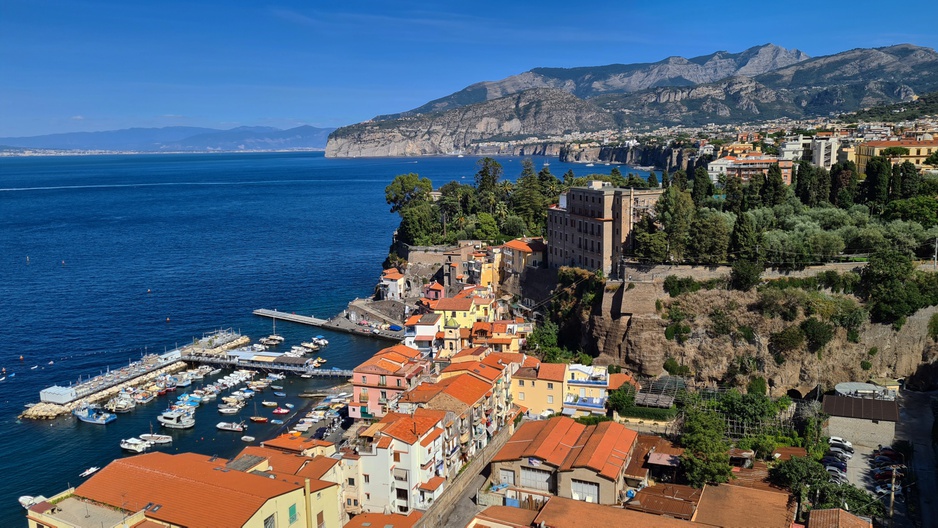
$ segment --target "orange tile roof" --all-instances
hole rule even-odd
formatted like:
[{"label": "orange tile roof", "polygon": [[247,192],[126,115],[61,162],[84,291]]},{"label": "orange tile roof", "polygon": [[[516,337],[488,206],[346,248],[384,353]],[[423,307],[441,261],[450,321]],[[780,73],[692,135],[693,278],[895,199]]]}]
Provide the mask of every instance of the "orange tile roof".
[{"label": "orange tile roof", "polygon": [[464,358],[468,357],[477,358],[481,356],[485,356],[486,352],[488,351],[487,347],[476,346],[478,347],[471,347],[465,348],[456,353],[453,357],[453,359]]},{"label": "orange tile roof", "polygon": [[150,503],[162,506],[157,510],[150,509],[146,513],[148,518],[183,526],[243,526],[268,500],[303,488],[303,481],[290,482],[232,470],[219,470],[223,461],[214,461],[206,456],[189,453],[173,455],[155,452],[116,460],[108,465],[76,489],[74,495],[130,511],[139,511]]},{"label": "orange tile roof", "polygon": [[453,297],[451,298],[443,298],[438,300],[434,309],[436,311],[469,311],[473,304],[473,299],[466,297]]},{"label": "orange tile roof", "polygon": [[421,315],[417,314],[419,315],[413,315],[406,320],[405,322],[405,326],[412,326],[418,324],[420,320],[421,316]]},{"label": "orange tile roof", "polygon": [[236,456],[235,461],[245,456],[255,456],[263,458],[267,460],[269,465],[282,472],[295,474],[310,458],[290,453],[286,453],[282,450],[269,448],[260,446],[247,446]]},{"label": "orange tile roof", "polygon": [[759,526],[763,528],[790,528],[794,515],[794,504],[789,505],[789,494],[730,485],[706,485],[701,494],[694,521],[729,528],[750,528],[753,522],[752,513],[759,512]]},{"label": "orange tile roof", "polygon": [[560,469],[565,470],[581,467],[590,469],[611,480],[616,481],[622,473],[637,439],[638,433],[616,422],[608,421],[587,428],[580,437],[586,442],[574,449],[564,462]]},{"label": "orange tile roof", "polygon": [[622,385],[627,383],[639,389],[640,389],[640,385],[636,382],[632,376],[626,373],[609,374],[609,379],[608,390],[615,390],[621,387]]},{"label": "orange tile roof", "polygon": [[938,146],[938,140],[932,141],[901,140],[896,141],[883,140],[885,141],[871,141],[863,143],[859,146],[885,147],[884,148],[897,146],[904,147],[934,147]]},{"label": "orange tile roof", "polygon": [[532,239],[515,239],[505,243],[502,247],[506,247],[515,250],[527,253],[534,253],[543,252],[545,249],[545,245],[542,238],[536,238]]},{"label": "orange tile roof", "polygon": [[495,456],[492,460],[497,461],[517,460],[521,458],[536,457],[554,466],[559,468],[578,440],[585,427],[571,419],[564,417],[557,417],[546,421],[527,422],[522,425]]},{"label": "orange tile roof", "polygon": [[564,381],[565,378],[567,365],[560,363],[541,363],[537,369],[537,379],[551,381]]},{"label": "orange tile roof", "polygon": [[320,440],[299,436],[294,436],[286,433],[272,439],[261,442],[262,447],[273,448],[298,453],[314,447],[331,446],[334,444]]},{"label": "orange tile roof", "polygon": [[430,491],[434,491],[440,487],[445,481],[445,478],[439,476],[435,476],[430,478],[427,482],[419,485],[419,489]]},{"label": "orange tile roof", "polygon": [[513,363],[520,365],[524,362],[525,355],[519,353],[491,352],[481,360],[483,364],[505,366]]},{"label": "orange tile roof", "polygon": [[444,288],[439,282],[435,282],[430,285],[428,289],[430,290],[439,291],[443,290]]},{"label": "orange tile roof", "polygon": [[443,429],[435,428],[420,442],[421,446],[425,447],[429,445],[443,434]]},{"label": "orange tile roof", "polygon": [[487,392],[493,388],[491,384],[469,374],[462,374],[452,378],[453,381],[445,388],[443,392],[470,406],[474,404],[484,397]]},{"label": "orange tile roof", "polygon": [[530,528],[538,512],[534,510],[507,506],[490,506],[475,516],[476,520],[484,522],[493,522],[502,525],[506,525],[512,528]]},{"label": "orange tile roof", "polygon": [[405,277],[395,268],[391,268],[383,271],[382,275],[384,279],[393,280],[399,280]]},{"label": "orange tile roof", "polygon": [[302,477],[318,480],[322,480],[323,476],[338,464],[339,460],[334,458],[321,456],[316,456],[308,460],[295,474]]},{"label": "orange tile roof", "polygon": [[445,412],[426,408],[417,408],[413,414],[388,413],[380,422],[386,424],[380,432],[414,446],[420,438],[442,422],[445,417]]},{"label": "orange tile roof", "polygon": [[421,512],[415,510],[408,515],[398,514],[366,513],[356,515],[342,528],[364,528],[368,527],[381,528],[413,528],[422,516]]},{"label": "orange tile roof", "polygon": [[700,527],[715,528],[704,524],[624,509],[617,507],[590,503],[558,497],[551,497],[543,507],[533,521],[532,526],[537,525],[543,522],[546,526],[568,528],[594,528],[600,526],[636,526],[658,528],[689,528]]},{"label": "orange tile roof", "polygon": [[827,509],[823,510],[812,510],[809,514],[807,528],[871,528],[872,524],[852,514],[840,509]]}]

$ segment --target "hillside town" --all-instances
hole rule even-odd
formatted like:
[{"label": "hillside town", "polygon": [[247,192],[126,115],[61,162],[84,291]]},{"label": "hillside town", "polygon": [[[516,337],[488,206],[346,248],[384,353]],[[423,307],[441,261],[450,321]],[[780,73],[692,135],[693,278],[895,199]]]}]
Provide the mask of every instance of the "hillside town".
[{"label": "hillside town", "polygon": [[[247,447],[231,460],[191,453],[148,453],[114,461],[79,485],[28,507],[29,527],[128,526],[506,527],[567,527],[605,525],[813,528],[871,526],[908,513],[908,504],[926,490],[907,486],[925,480],[914,476],[913,457],[908,436],[900,435],[902,381],[880,376],[845,380],[810,399],[752,381],[745,389],[695,383],[693,376],[667,367],[652,373],[631,371],[609,358],[578,354],[550,358],[543,332],[552,323],[545,313],[558,296],[557,274],[576,267],[602,277],[607,292],[626,291],[614,314],[617,319],[661,311],[664,276],[643,273],[633,261],[636,225],[654,214],[665,188],[618,188],[608,181],[594,179],[570,188],[545,208],[544,236],[521,236],[496,244],[486,240],[460,240],[455,244],[420,247],[402,244],[396,262],[381,273],[373,298],[351,302],[341,318],[361,329],[403,328],[403,341],[384,348],[353,369],[342,427],[330,438],[296,431]],[[688,139],[708,161],[705,173],[714,185],[734,176],[747,183],[779,169],[784,185],[792,186],[792,167],[803,160],[825,170],[849,161],[863,174],[871,160],[887,157],[893,166],[910,162],[923,175],[935,170],[935,126],[861,125],[779,136],[773,128],[737,133],[728,141]],[[147,480],[145,489],[125,484]]]}]

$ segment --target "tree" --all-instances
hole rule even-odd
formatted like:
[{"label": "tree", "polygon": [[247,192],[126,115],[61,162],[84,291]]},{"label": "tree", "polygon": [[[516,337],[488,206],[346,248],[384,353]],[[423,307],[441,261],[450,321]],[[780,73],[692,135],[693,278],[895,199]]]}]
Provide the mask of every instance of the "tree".
[{"label": "tree", "polygon": [[905,147],[892,146],[894,147],[889,147],[880,152],[883,157],[893,159],[900,158],[904,156],[908,156],[910,154],[910,150]]},{"label": "tree", "polygon": [[475,184],[478,194],[491,193],[496,193],[496,185],[502,175],[503,171],[502,166],[495,160],[489,157],[481,158],[477,163],[479,169],[475,176]]},{"label": "tree", "polygon": [[909,161],[904,161],[899,167],[900,182],[897,191],[898,196],[902,198],[907,199],[917,196],[921,185],[921,176],[915,165]]},{"label": "tree", "polygon": [[415,204],[403,209],[401,214],[402,218],[398,231],[398,240],[410,245],[432,245],[438,242],[438,237],[441,232],[437,214],[433,206],[427,202]]},{"label": "tree", "polygon": [[681,460],[688,481],[695,487],[700,487],[708,483],[720,483],[727,482],[732,474],[732,467],[729,463],[728,450],[730,446],[724,437],[725,424],[719,414],[714,412],[697,408],[688,408],[685,412],[685,419],[680,443],[686,448]]},{"label": "tree", "polygon": [[920,294],[915,283],[910,280],[914,271],[914,266],[909,255],[901,251],[888,248],[879,250],[870,256],[868,264],[861,272],[860,293],[867,302],[874,322],[892,323],[901,327],[907,316],[912,314],[918,307]]},{"label": "tree", "polygon": [[762,189],[762,200],[765,205],[771,207],[778,205],[784,202],[787,189],[783,179],[781,170],[778,163],[773,163],[769,168],[766,175],[765,185]]},{"label": "tree", "polygon": [[831,179],[831,186],[830,197],[831,203],[841,208],[846,209],[853,206],[857,196],[859,184],[857,172],[855,163],[849,161],[847,162],[835,164],[832,168],[830,173]]},{"label": "tree", "polygon": [[817,172],[816,167],[806,160],[801,160],[797,166],[797,179],[794,188],[795,194],[803,204],[810,207],[814,207],[818,203],[817,184]]},{"label": "tree", "polygon": [[866,178],[863,191],[865,203],[875,212],[879,213],[888,201],[889,193],[889,186],[892,172],[890,163],[887,159],[881,156],[877,156],[870,159],[866,166]]},{"label": "tree", "polygon": [[673,185],[664,192],[656,203],[656,216],[662,224],[664,231],[667,235],[669,257],[674,260],[683,260],[691,224],[694,214],[694,208],[693,203],[688,193],[680,190],[679,186]]},{"label": "tree", "polygon": [[511,195],[512,208],[516,215],[524,219],[531,231],[538,231],[544,226],[546,215],[546,201],[541,191],[540,181],[534,171],[532,161],[529,157],[522,161],[522,171],[514,191]]},{"label": "tree", "polygon": [[571,186],[576,177],[572,169],[569,169],[563,176],[563,184],[567,187]]},{"label": "tree", "polygon": [[419,203],[428,200],[430,192],[432,191],[432,182],[426,178],[421,178],[417,173],[409,173],[396,176],[392,182],[385,188],[386,202],[391,206],[391,212],[398,212],[403,215],[401,211],[413,203]]},{"label": "tree", "polygon": [[666,189],[670,186],[671,180],[669,173],[670,172],[666,169],[662,172],[661,185],[662,189]]},{"label": "tree", "polygon": [[622,179],[623,177],[619,168],[617,167],[613,167],[611,171],[610,175],[613,180]]},{"label": "tree", "polygon": [[761,282],[761,274],[763,270],[763,265],[758,262],[750,260],[738,260],[733,263],[730,278],[731,288],[742,291],[748,291]]},{"label": "tree", "polygon": [[712,182],[706,170],[702,167],[698,167],[695,171],[693,182],[692,195],[692,199],[696,207],[701,208],[706,201],[706,200],[712,197],[714,191]]},{"label": "tree", "polygon": [[655,174],[655,172],[651,171],[647,179],[650,187],[651,188],[656,189],[659,187],[659,183],[657,178]]},{"label": "tree", "polygon": [[671,185],[677,187],[681,191],[687,190],[688,184],[688,177],[686,173],[683,169],[679,169],[679,170],[675,172],[671,180]]},{"label": "tree", "polygon": [[561,191],[561,183],[559,179],[551,173],[548,166],[544,166],[538,173],[537,177],[540,185],[540,190],[547,203],[556,203]]},{"label": "tree", "polygon": [[688,252],[691,259],[703,264],[714,265],[726,262],[727,252],[730,240],[731,227],[723,215],[709,210],[704,210],[709,212],[696,215],[690,226]]},{"label": "tree", "polygon": [[727,178],[724,190],[725,198],[723,209],[725,211],[738,215],[743,211],[744,201],[743,187],[741,178],[735,174]]},{"label": "tree", "polygon": [[938,149],[924,160],[924,164],[938,169]]},{"label": "tree", "polygon": [[834,327],[813,317],[811,317],[802,322],[800,326],[805,335],[809,350],[815,352],[821,349],[833,338],[834,332]]},{"label": "tree", "polygon": [[764,204],[761,195],[764,181],[764,177],[757,174],[749,181],[744,190],[744,204],[741,210],[748,211],[759,208]]},{"label": "tree", "polygon": [[729,249],[732,256],[736,258],[753,261],[759,258],[758,251],[759,239],[759,235],[755,227],[752,217],[749,213],[744,212],[737,215],[731,236]]}]

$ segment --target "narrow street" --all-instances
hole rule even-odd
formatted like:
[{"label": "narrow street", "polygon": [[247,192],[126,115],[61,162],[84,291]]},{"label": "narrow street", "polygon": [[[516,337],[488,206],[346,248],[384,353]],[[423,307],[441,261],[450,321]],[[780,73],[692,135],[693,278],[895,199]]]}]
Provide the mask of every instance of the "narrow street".
[{"label": "narrow street", "polygon": [[900,399],[900,419],[896,433],[896,440],[908,440],[913,446],[913,455],[912,468],[915,474],[914,480],[908,483],[917,487],[919,500],[918,515],[921,521],[920,526],[927,527],[938,526],[938,482],[936,482],[936,456],[931,440],[933,417],[931,402],[933,398],[938,398],[938,391],[924,393],[920,392],[902,391]]}]

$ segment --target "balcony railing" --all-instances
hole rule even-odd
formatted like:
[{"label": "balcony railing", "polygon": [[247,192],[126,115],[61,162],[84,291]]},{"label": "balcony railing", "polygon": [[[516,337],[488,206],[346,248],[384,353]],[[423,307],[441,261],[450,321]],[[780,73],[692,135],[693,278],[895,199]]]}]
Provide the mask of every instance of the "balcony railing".
[{"label": "balcony railing", "polygon": [[608,385],[608,380],[604,379],[600,380],[586,380],[570,379],[566,381],[568,384],[577,385],[603,386]]},{"label": "balcony railing", "polygon": [[605,408],[606,398],[592,397],[570,397],[564,400],[564,406],[569,406],[584,407],[592,409],[601,409]]}]

